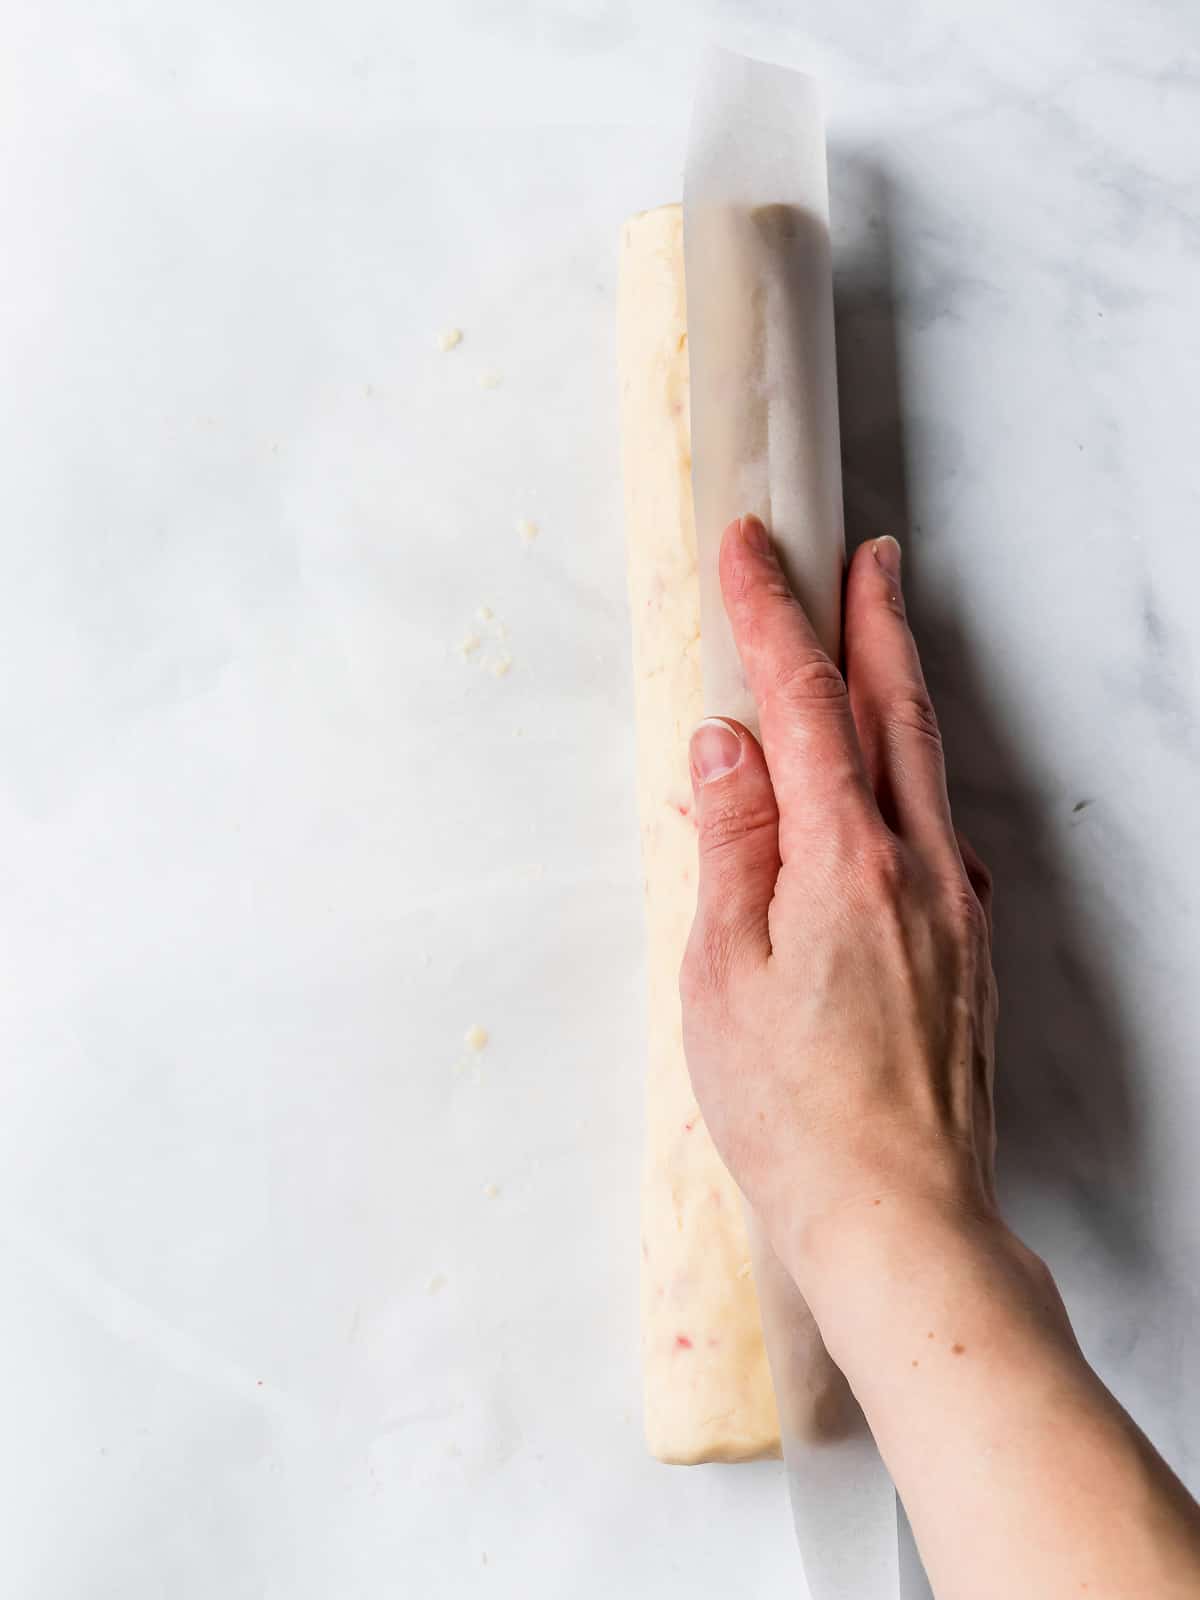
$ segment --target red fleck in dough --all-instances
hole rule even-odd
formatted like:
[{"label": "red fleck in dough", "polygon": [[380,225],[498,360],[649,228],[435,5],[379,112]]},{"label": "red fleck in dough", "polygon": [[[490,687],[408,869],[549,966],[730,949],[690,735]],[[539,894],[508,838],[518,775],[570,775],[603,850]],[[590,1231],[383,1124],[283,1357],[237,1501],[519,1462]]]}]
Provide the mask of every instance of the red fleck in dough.
[{"label": "red fleck in dough", "polygon": [[693,1348],[692,1340],[684,1334],[677,1334],[675,1342],[676,1348],[682,1350],[689,1350]]}]

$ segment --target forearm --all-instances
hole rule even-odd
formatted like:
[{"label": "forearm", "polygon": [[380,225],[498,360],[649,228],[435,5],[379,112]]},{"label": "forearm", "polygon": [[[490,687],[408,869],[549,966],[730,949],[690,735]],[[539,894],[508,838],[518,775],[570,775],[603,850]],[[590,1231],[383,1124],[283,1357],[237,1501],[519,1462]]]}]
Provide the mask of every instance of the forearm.
[{"label": "forearm", "polygon": [[1200,1592],[1200,1538],[1195,1503],[1084,1361],[1048,1270],[997,1223],[976,1222],[949,1212],[903,1214],[886,1200],[830,1229],[805,1267],[806,1288],[827,1344],[860,1400],[912,1521],[938,1600],[1039,1600],[1079,1594],[1091,1600],[1181,1599]]}]

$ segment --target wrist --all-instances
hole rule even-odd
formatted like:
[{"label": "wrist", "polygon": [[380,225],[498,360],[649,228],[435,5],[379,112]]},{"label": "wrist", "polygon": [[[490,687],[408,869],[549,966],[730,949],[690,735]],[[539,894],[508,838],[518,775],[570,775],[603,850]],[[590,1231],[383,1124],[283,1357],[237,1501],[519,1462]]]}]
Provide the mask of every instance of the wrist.
[{"label": "wrist", "polygon": [[1049,1270],[994,1213],[881,1195],[880,1202],[845,1208],[806,1234],[802,1286],[830,1355],[849,1381],[902,1498],[938,1593],[989,1596],[1066,1594],[1082,1587],[1079,1563],[1120,1574],[1114,1594],[1191,1595],[1200,1566],[1200,1543],[1194,1505],[1083,1359]]},{"label": "wrist", "polygon": [[[1063,1304],[1048,1268],[990,1208],[969,1209],[944,1199],[886,1196],[847,1208],[808,1227],[787,1262],[807,1299],[831,1355],[853,1383],[856,1369],[878,1363],[882,1345],[934,1343],[966,1347],[966,1338],[991,1341],[1017,1333],[1050,1341],[1075,1360],[1079,1354]],[[922,1353],[914,1348],[908,1359],[919,1362]]]}]

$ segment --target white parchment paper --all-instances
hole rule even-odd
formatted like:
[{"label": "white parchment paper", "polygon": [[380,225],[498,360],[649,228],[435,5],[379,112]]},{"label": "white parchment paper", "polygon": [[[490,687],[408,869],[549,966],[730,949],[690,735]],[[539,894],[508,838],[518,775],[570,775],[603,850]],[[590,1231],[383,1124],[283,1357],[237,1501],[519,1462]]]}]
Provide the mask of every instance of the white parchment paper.
[{"label": "white parchment paper", "polygon": [[699,546],[705,692],[712,710],[754,721],[720,597],[715,553],[723,526],[740,514],[754,512],[764,519],[825,648],[838,657],[844,543],[824,130],[816,83],[800,74],[712,51],[694,112],[684,192],[694,489]]},{"label": "white parchment paper", "polygon": [[[720,596],[718,554],[722,530],[737,515],[753,511],[762,517],[825,648],[838,659],[844,550],[825,136],[817,86],[809,77],[714,50],[710,55],[695,108],[684,193],[685,259],[691,378],[691,418],[706,710],[757,726],[757,714],[745,683]],[[755,1271],[805,1574],[814,1600],[884,1600],[901,1594],[896,1496],[859,1406],[827,1352],[803,1299],[751,1218]]]}]

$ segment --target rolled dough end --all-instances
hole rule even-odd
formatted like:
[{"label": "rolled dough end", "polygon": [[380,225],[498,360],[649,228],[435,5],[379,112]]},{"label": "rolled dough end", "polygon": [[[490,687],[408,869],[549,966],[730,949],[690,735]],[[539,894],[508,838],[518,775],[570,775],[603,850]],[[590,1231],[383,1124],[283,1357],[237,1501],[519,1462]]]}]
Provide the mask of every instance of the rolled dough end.
[{"label": "rolled dough end", "polygon": [[646,1440],[648,1452],[665,1465],[735,1464],[766,1459],[782,1459],[778,1428],[772,1416],[758,1433],[734,1432],[724,1419],[716,1419],[707,1427],[687,1426],[685,1433],[669,1426],[659,1437],[647,1425]]},{"label": "rolled dough end", "polygon": [[740,1196],[713,1146],[693,1098],[682,1047],[677,976],[694,909],[696,848],[687,760],[687,736],[703,714],[699,645],[699,595],[690,472],[689,387],[681,209],[677,204],[636,215],[622,232],[618,297],[618,334],[629,590],[632,622],[639,800],[648,944],[648,1008],[647,1131],[643,1189],[642,1308],[646,1438],[650,1451],[662,1461],[682,1464],[745,1460],[779,1454],[778,1420],[762,1336]]}]

